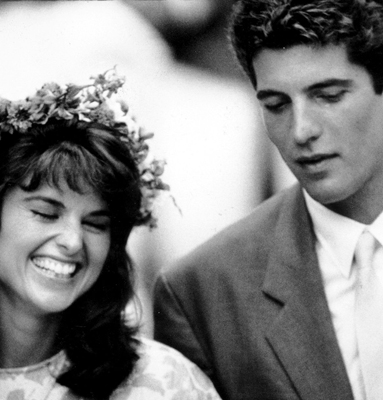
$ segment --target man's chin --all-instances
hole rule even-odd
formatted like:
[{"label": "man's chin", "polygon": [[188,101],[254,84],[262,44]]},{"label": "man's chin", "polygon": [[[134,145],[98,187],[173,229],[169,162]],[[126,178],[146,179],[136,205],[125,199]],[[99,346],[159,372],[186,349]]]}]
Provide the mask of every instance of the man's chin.
[{"label": "man's chin", "polygon": [[328,206],[342,202],[348,198],[348,195],[341,190],[338,184],[335,189],[333,184],[332,186],[326,185],[306,185],[308,186],[303,186],[306,191],[309,195],[311,197],[316,201],[320,203],[325,206]]}]

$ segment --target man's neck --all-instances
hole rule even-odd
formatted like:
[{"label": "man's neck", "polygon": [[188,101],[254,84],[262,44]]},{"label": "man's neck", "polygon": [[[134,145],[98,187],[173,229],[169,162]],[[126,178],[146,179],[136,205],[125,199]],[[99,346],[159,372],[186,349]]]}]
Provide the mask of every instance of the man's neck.
[{"label": "man's neck", "polygon": [[362,204],[357,201],[352,201],[352,199],[348,199],[347,202],[340,202],[332,204],[325,205],[328,209],[341,215],[367,225],[372,224],[376,219],[383,211],[383,205],[380,201],[372,205],[370,201],[369,204]]},{"label": "man's neck", "polygon": [[330,204],[322,204],[327,208],[336,213],[366,225],[369,225],[374,222],[379,215],[383,212],[383,181],[381,185],[366,185],[363,190],[357,192],[343,200],[338,201]]}]

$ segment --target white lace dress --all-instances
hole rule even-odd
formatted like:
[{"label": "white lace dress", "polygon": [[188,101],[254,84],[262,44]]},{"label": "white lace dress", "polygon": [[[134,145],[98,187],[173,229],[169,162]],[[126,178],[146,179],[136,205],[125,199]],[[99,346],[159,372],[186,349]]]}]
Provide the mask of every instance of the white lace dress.
[{"label": "white lace dress", "polygon": [[[141,339],[142,344],[139,351],[140,358],[135,367],[133,372],[125,382],[117,388],[109,400],[216,400],[220,399],[211,382],[201,371],[198,367],[172,348],[148,339]],[[20,368],[0,369],[0,400],[80,400],[80,398],[71,394],[67,388],[60,385],[56,382],[56,378],[69,364],[63,351],[53,357],[36,365]]]}]

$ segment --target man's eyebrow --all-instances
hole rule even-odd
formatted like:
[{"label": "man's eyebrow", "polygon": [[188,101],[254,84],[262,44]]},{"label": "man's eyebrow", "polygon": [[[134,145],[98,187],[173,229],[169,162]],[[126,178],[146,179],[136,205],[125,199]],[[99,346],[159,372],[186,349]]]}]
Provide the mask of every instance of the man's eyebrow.
[{"label": "man's eyebrow", "polygon": [[333,78],[331,79],[325,80],[309,86],[306,90],[306,91],[310,91],[314,90],[323,89],[334,86],[337,86],[345,88],[349,88],[353,86],[354,82],[353,80],[349,79],[343,79]]},{"label": "man's eyebrow", "polygon": [[280,96],[285,94],[283,93],[275,90],[269,89],[264,89],[266,90],[261,90],[256,93],[256,96],[259,101],[263,100],[269,97],[276,96]]},{"label": "man's eyebrow", "polygon": [[[304,92],[310,92],[310,91],[323,89],[335,86],[346,88],[353,87],[354,81],[350,79],[345,79],[331,78],[311,85],[306,88]],[[256,95],[258,100],[262,101],[270,97],[277,96],[281,96],[285,95],[284,93],[276,90],[271,89],[259,90]]]}]

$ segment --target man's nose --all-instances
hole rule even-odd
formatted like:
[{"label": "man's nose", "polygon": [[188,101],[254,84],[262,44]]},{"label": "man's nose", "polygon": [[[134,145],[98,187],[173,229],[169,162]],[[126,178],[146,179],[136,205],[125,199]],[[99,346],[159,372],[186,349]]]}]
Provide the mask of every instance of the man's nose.
[{"label": "man's nose", "polygon": [[295,142],[299,145],[305,145],[310,142],[317,139],[321,135],[322,129],[320,121],[319,116],[315,110],[309,105],[305,103],[300,103],[295,106],[293,112],[292,131],[294,138]]},{"label": "man's nose", "polygon": [[66,222],[62,224],[59,232],[56,237],[56,242],[58,246],[62,249],[69,255],[74,254],[80,251],[83,247],[83,232],[81,224],[76,222]]}]

